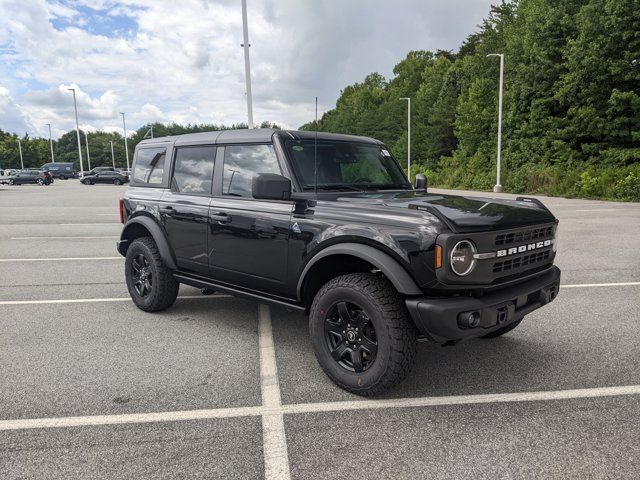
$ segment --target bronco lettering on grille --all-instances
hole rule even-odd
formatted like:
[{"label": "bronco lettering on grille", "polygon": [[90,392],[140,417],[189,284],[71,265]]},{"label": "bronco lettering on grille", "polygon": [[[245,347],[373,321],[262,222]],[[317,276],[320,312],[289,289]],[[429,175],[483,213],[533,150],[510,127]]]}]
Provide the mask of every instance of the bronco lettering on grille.
[{"label": "bronco lettering on grille", "polygon": [[554,242],[551,240],[545,240],[547,241],[542,241],[528,244],[517,247],[512,247],[508,249],[504,249],[496,251],[496,257],[504,257],[542,248],[550,246]]}]

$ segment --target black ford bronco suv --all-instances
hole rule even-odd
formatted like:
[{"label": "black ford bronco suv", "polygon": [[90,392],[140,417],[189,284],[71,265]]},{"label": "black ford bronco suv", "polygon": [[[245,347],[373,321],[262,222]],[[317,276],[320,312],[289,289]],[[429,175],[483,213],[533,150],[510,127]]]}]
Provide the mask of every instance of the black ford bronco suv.
[{"label": "black ford bronco suv", "polygon": [[427,193],[425,176],[419,175],[413,188],[383,143],[370,138],[311,132],[260,129],[201,133],[144,140],[136,147],[131,184],[119,205],[124,228],[117,249],[125,258],[126,283],[134,303],[144,311],[160,311],[173,305],[181,283],[300,310],[308,314],[311,341],[319,363],[329,377],[342,388],[364,396],[377,395],[402,380],[412,368],[418,338],[448,345],[473,337],[495,338],[516,328],[525,315],[553,300],[559,291],[560,271],[553,263],[556,249],[555,234],[558,222],[552,213],[536,199],[497,200]]}]

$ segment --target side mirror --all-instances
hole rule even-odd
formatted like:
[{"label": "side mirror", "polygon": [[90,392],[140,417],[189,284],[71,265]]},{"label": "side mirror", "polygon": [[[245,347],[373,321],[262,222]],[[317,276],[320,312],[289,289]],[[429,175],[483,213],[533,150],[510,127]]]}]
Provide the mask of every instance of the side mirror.
[{"label": "side mirror", "polygon": [[416,175],[414,185],[414,189],[426,192],[427,190],[427,179],[425,175],[420,173]]},{"label": "side mirror", "polygon": [[261,173],[253,177],[252,184],[252,196],[257,199],[284,200],[290,200],[292,188],[290,179],[280,175],[271,173]]}]

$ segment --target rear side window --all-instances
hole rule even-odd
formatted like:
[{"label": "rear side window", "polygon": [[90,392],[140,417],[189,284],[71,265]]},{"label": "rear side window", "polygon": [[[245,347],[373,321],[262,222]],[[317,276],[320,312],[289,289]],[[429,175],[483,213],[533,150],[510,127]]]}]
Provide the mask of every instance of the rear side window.
[{"label": "rear side window", "polygon": [[198,195],[211,195],[211,189],[216,151],[216,147],[208,146],[201,147],[188,147],[178,148],[175,157],[173,175],[171,183],[171,190],[178,193]]},{"label": "rear side window", "polygon": [[133,178],[135,182],[153,185],[157,185],[162,183],[164,166],[166,154],[166,148],[142,148],[137,151],[136,157],[133,168]]},{"label": "rear side window", "polygon": [[223,187],[222,191],[224,195],[229,195],[247,197],[252,197],[252,182],[255,175],[262,173],[271,173],[282,174],[272,145],[238,145],[236,146],[226,146],[224,156]]}]

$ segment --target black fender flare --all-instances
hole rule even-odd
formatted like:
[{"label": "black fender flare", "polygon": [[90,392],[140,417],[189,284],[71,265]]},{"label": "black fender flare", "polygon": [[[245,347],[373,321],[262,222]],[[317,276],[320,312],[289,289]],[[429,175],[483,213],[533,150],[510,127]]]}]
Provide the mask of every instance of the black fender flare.
[{"label": "black fender flare", "polygon": [[149,231],[157,246],[160,254],[166,265],[172,270],[177,270],[175,258],[172,250],[160,226],[152,219],[146,216],[138,216],[131,219],[125,224],[118,243],[118,250],[124,257],[130,241],[127,234],[134,225],[140,225]]},{"label": "black fender flare", "polygon": [[423,293],[413,279],[400,263],[388,254],[378,249],[368,245],[355,243],[340,243],[328,247],[320,251],[306,264],[298,281],[297,290],[298,299],[302,300],[302,289],[307,275],[310,269],[320,260],[329,256],[336,255],[348,255],[360,258],[375,266],[378,269],[387,277],[399,293],[406,295],[422,295]]}]

